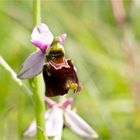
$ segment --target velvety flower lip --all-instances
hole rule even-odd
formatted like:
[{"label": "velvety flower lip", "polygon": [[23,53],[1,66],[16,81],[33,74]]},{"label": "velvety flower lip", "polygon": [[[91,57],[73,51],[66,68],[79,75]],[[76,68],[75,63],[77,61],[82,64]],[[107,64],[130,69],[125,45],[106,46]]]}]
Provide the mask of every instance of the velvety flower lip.
[{"label": "velvety flower lip", "polygon": [[46,24],[42,23],[39,23],[34,29],[31,35],[31,42],[36,46],[44,53],[45,53],[46,49],[52,44],[54,37],[53,35]]},{"label": "velvety flower lip", "polygon": [[[44,65],[43,70],[43,76],[45,83],[46,89],[46,93],[45,91],[46,96],[51,97],[61,95],[67,94],[69,90],[69,89],[73,89],[74,91],[75,92],[76,92],[80,91],[81,87],[79,81],[74,67],[71,61],[72,60],[69,60],[65,59],[66,63],[67,62],[65,66],[64,63],[62,67],[58,69],[54,67],[55,63],[53,63],[50,61],[49,61]],[[76,86],[73,88],[72,87],[74,85]]]},{"label": "velvety flower lip", "polygon": [[[68,106],[72,104],[73,99],[71,98],[66,99],[64,102],[57,103],[49,98],[47,96],[45,99],[45,103],[47,103],[49,107],[49,108],[45,113],[45,117],[46,133],[49,137],[53,137],[54,139],[59,136],[60,136],[63,130],[63,126],[65,125],[69,128],[76,134],[80,136],[86,140],[91,140],[95,138],[98,138],[98,135],[94,129],[90,127],[90,125],[84,120],[75,112],[70,108]],[[34,120],[30,125],[28,129],[24,132],[24,136],[28,137],[32,137],[33,136],[36,134],[36,123]]]}]

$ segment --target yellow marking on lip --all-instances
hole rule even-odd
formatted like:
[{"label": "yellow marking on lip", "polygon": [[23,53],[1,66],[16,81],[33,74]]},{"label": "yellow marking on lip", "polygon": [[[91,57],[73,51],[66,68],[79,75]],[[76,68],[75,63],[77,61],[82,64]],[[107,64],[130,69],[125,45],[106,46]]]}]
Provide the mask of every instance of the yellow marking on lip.
[{"label": "yellow marking on lip", "polygon": [[78,86],[77,83],[73,83],[72,80],[68,80],[66,83],[66,87],[72,89],[72,90],[76,90]]}]

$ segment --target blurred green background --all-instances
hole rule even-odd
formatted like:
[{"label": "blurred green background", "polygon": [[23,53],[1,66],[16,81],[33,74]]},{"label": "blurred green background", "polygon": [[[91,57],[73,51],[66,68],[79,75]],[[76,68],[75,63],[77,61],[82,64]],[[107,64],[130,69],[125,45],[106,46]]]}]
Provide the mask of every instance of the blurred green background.
[{"label": "blurred green background", "polygon": [[[99,135],[99,140],[140,140],[140,46],[140,0],[125,0],[121,2],[118,0],[113,6],[113,0],[42,0],[42,1],[41,9],[42,13],[42,22],[47,24],[54,35],[58,35],[65,32],[68,36],[64,43],[64,47],[66,52],[66,57],[72,59],[77,68],[78,74],[83,87],[83,90],[75,95],[75,100],[73,106],[76,107],[78,113],[96,130]],[[36,49],[30,42],[30,37],[33,27],[33,15],[32,0],[0,0],[0,54],[17,73],[21,65],[27,56]],[[23,138],[22,134],[29,125],[34,116],[34,109],[32,101],[11,77],[11,75],[0,66],[0,140],[34,140],[37,138]],[[62,140],[81,140],[81,138],[73,133],[68,128],[64,128],[63,136]],[[26,80],[26,84],[28,85],[28,81]]]}]

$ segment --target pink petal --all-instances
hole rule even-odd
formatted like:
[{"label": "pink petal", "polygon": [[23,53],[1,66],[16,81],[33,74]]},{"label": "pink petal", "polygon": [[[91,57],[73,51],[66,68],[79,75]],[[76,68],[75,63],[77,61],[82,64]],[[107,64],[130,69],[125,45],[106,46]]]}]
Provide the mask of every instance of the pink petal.
[{"label": "pink petal", "polygon": [[62,103],[62,108],[65,109],[71,104],[72,104],[73,100],[73,98],[68,98],[68,100],[67,98],[63,104]]},{"label": "pink petal", "polygon": [[27,58],[23,64],[21,69],[17,76],[18,78],[22,79],[26,79],[31,78],[35,76],[41,72],[43,68],[43,66],[45,62],[45,57],[43,53],[39,50],[33,53]]},{"label": "pink petal", "polygon": [[67,36],[67,34],[65,33],[59,36],[60,40],[61,45],[65,40]]},{"label": "pink petal", "polygon": [[51,107],[51,112],[49,117],[47,121],[46,122],[46,132],[47,136],[54,137],[59,136],[57,135],[61,134],[63,127],[63,110],[62,109],[57,107],[53,107],[52,109]]},{"label": "pink petal", "polygon": [[56,102],[51,99],[47,97],[45,97],[45,103],[50,107],[52,107],[57,104]]},{"label": "pink petal", "polygon": [[36,46],[43,52],[45,52],[45,51],[48,47],[52,43],[54,38],[53,35],[46,24],[42,23],[39,23],[34,29],[31,35],[31,42]]},{"label": "pink petal", "polygon": [[[45,115],[46,135],[50,137],[55,137],[59,136],[62,132],[63,126],[63,111],[62,109],[57,107],[54,107],[50,109],[45,112]],[[36,133],[36,121],[34,120],[30,125],[28,129],[24,132],[24,136],[27,137],[31,137],[35,135]]]},{"label": "pink petal", "polygon": [[88,125],[86,121],[85,121],[77,114],[71,110],[67,108],[65,111],[64,116],[65,124],[74,132],[84,138],[89,138],[87,139],[94,138],[98,138],[98,136],[96,132]]}]

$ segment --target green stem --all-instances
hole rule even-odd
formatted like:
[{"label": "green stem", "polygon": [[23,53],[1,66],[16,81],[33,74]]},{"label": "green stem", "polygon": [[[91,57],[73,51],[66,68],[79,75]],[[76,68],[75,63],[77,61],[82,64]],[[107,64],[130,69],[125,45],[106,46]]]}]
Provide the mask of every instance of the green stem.
[{"label": "green stem", "polygon": [[17,78],[17,75],[14,71],[3,58],[4,57],[0,56],[0,65],[7,71],[11,74],[11,76],[16,83],[24,90],[26,94],[30,97],[32,96],[32,92],[21,80]]},{"label": "green stem", "polygon": [[[45,95],[43,90],[41,90],[45,88],[41,86],[45,86],[42,84],[43,82],[42,74],[39,75],[33,79],[33,92],[34,92],[33,96],[35,111],[36,118],[37,128],[37,134],[38,140],[48,140],[48,139],[45,134],[45,117],[44,119],[45,113],[45,106],[44,99]],[[33,6],[34,20],[34,24],[37,25],[41,20],[40,3],[41,5],[40,0],[33,0]]]},{"label": "green stem", "polygon": [[45,133],[45,117],[44,119],[45,114],[45,110],[44,97],[44,91],[41,89],[44,89],[44,84],[42,84],[43,82],[42,74],[39,75],[33,79],[32,85],[33,89],[33,98],[34,102],[35,112],[37,127],[37,134],[38,140],[48,140],[48,138],[46,138]]},{"label": "green stem", "polygon": [[41,1],[39,0],[33,0],[33,16],[34,14],[33,20],[35,25],[38,24],[41,20],[41,7],[40,9],[41,5]]}]

